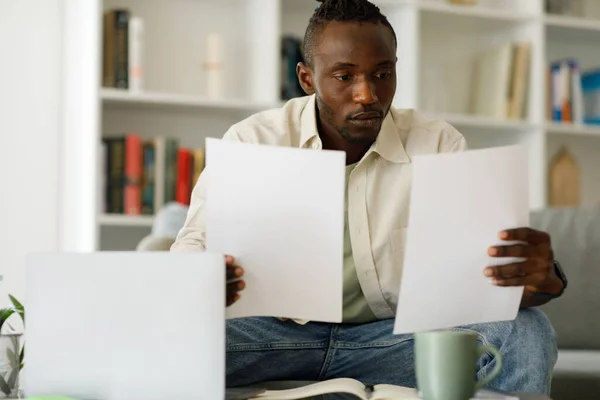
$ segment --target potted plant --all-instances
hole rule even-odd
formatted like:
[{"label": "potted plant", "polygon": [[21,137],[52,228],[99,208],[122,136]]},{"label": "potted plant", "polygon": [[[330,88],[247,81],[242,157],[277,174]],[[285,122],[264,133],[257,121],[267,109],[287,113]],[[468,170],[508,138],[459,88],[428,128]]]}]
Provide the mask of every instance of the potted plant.
[{"label": "potted plant", "polygon": [[24,349],[20,343],[22,334],[14,331],[14,330],[7,321],[15,313],[19,314],[24,324],[24,307],[18,300],[11,295],[8,295],[13,306],[0,309],[0,398],[19,398],[19,373],[23,367]]}]

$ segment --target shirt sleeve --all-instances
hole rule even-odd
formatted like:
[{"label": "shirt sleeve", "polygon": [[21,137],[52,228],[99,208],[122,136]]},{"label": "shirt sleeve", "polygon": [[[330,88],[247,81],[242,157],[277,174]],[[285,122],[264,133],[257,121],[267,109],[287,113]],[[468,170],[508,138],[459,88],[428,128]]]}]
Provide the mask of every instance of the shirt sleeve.
[{"label": "shirt sleeve", "polygon": [[464,137],[457,129],[450,125],[447,125],[443,132],[442,139],[439,146],[439,153],[455,152],[464,151],[468,149],[468,145],[466,140]]},{"label": "shirt sleeve", "polygon": [[[170,246],[170,251],[206,251],[206,239],[205,218],[204,214],[205,208],[206,178],[206,172],[210,167],[208,161],[205,169],[200,176],[194,186],[191,196],[190,203],[185,222],[183,226],[178,233],[175,242]],[[242,141],[236,130],[232,127],[223,135],[223,140]]]}]

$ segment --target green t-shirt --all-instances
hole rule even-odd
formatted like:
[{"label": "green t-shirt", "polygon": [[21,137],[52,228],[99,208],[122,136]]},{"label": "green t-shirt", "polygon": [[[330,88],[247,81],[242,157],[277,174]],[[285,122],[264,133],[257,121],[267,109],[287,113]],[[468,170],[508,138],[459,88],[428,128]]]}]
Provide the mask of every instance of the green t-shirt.
[{"label": "green t-shirt", "polygon": [[363,294],[356,272],[353,256],[348,225],[348,184],[350,175],[356,164],[346,166],[345,204],[344,219],[344,253],[343,258],[344,262],[343,267],[343,322],[350,323],[361,323],[370,322],[378,320],[372,312]]}]

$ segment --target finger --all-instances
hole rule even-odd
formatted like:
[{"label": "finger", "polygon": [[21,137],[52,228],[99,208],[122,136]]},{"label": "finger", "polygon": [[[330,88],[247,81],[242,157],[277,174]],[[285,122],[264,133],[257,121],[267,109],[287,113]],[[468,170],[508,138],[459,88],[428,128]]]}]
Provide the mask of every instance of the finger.
[{"label": "finger", "polygon": [[244,272],[243,268],[239,267],[235,267],[229,266],[227,268],[227,275],[226,273],[227,280],[231,280],[239,278],[243,276]]},{"label": "finger", "polygon": [[549,269],[545,261],[536,259],[529,259],[522,262],[513,263],[497,266],[491,266],[484,269],[484,276],[492,278],[500,278],[498,279],[506,278],[519,277],[540,272],[540,273],[545,272]]},{"label": "finger", "polygon": [[235,262],[235,258],[233,256],[227,255],[226,254],[225,259],[226,265],[231,266],[233,266]]},{"label": "finger", "polygon": [[229,306],[233,304],[239,300],[240,296],[241,295],[237,294],[231,297],[227,297],[226,302],[226,306]]},{"label": "finger", "polygon": [[234,282],[227,284],[227,297],[232,296],[245,289],[246,285],[244,281],[236,281],[238,282]]},{"label": "finger", "polygon": [[493,246],[488,249],[488,255],[495,257],[517,257],[530,258],[535,257],[538,253],[536,247],[528,244],[514,244],[516,245],[498,246]]},{"label": "finger", "polygon": [[505,278],[492,278],[492,284],[503,287],[516,286],[538,286],[544,280],[545,274],[543,273],[536,273],[521,277]]},{"label": "finger", "polygon": [[503,240],[517,241],[521,241],[533,244],[550,243],[550,236],[546,232],[540,231],[527,227],[522,227],[520,228],[504,230],[499,233],[499,238]]}]

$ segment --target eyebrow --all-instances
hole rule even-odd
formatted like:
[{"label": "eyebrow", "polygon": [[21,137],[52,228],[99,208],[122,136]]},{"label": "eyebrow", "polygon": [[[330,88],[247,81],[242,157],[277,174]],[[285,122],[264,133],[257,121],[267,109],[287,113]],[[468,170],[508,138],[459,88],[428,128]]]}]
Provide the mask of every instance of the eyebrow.
[{"label": "eyebrow", "polygon": [[[342,68],[351,67],[355,67],[358,65],[348,62],[337,62],[331,67],[334,68]],[[386,60],[377,64],[378,67],[383,66],[394,65],[394,62],[390,60]]]}]

